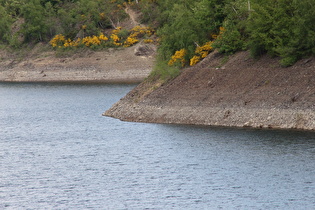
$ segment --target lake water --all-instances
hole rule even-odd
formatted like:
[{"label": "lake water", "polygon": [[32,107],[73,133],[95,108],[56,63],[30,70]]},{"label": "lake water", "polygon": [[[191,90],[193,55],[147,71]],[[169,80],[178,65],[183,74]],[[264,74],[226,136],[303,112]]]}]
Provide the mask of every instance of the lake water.
[{"label": "lake water", "polygon": [[78,85],[36,84],[0,84],[0,209],[315,209],[315,132],[257,130],[135,123],[124,122],[100,115],[135,86],[129,85]]}]

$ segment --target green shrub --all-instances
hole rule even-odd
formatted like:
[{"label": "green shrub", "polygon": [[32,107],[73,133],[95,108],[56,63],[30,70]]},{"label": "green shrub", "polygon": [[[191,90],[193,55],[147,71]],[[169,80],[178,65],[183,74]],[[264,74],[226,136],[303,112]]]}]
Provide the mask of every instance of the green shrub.
[{"label": "green shrub", "polygon": [[230,21],[225,21],[223,29],[224,29],[214,42],[212,45],[214,48],[218,49],[220,53],[224,53],[228,54],[233,53],[237,51],[245,49],[245,43],[241,34],[237,28],[235,24],[228,22]]},{"label": "green shrub", "polygon": [[299,1],[291,0],[267,0],[262,2],[257,0],[253,5],[254,12],[252,12],[247,25],[247,29],[249,33],[249,44],[252,55],[257,55],[261,52],[266,52],[271,55],[282,57],[281,64],[287,66],[294,64],[299,59],[305,56],[312,54],[315,47],[315,28],[314,24],[315,20],[315,7],[312,1],[308,0]]},{"label": "green shrub", "polygon": [[11,29],[10,28],[12,23],[12,19],[6,11],[4,7],[0,5],[0,40],[4,42],[8,42],[9,41],[10,33]]},{"label": "green shrub", "polygon": [[174,66],[169,66],[167,61],[166,61],[162,58],[160,58],[158,57],[155,64],[154,68],[149,77],[151,78],[155,78],[157,77],[165,81],[167,81],[176,77],[180,74],[180,67]]},{"label": "green shrub", "polygon": [[46,23],[45,22],[45,18],[46,16],[44,7],[41,5],[40,0],[31,0],[29,1],[23,5],[22,10],[21,12],[25,20],[25,22],[22,27],[22,30],[21,30],[25,37],[25,41],[29,42],[33,42],[44,41],[46,37],[45,36],[45,35],[48,31],[48,27]]}]

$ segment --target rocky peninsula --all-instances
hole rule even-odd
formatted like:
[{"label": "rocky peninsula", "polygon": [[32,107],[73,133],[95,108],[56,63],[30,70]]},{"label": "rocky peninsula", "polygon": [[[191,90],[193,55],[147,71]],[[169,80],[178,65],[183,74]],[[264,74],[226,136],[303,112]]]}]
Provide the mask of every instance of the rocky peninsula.
[{"label": "rocky peninsula", "polygon": [[250,57],[249,53],[245,51],[227,57],[216,52],[211,53],[208,57],[194,67],[184,69],[179,76],[165,84],[158,80],[147,80],[142,83],[104,113],[104,115],[127,121],[159,123],[184,124],[219,126],[288,129],[315,130],[315,58],[302,59],[293,66],[285,68],[279,65],[279,60],[266,55],[257,60]]}]

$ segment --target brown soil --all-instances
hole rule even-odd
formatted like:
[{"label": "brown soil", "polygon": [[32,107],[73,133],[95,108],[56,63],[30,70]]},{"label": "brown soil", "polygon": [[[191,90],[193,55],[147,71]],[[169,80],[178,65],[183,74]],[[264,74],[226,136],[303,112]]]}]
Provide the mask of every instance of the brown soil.
[{"label": "brown soil", "polygon": [[227,58],[215,51],[196,66],[184,69],[180,76],[156,89],[148,82],[143,83],[131,92],[110,110],[106,112],[106,115],[119,118],[123,120],[150,122],[218,125],[229,126],[272,127],[283,128],[297,128],[315,130],[315,58],[302,59],[292,67],[284,68],[279,65],[279,60],[266,55],[259,60],[251,59],[248,52],[240,52]]},{"label": "brown soil", "polygon": [[192,105],[201,106],[208,106],[231,107],[261,108],[265,107],[287,109],[315,109],[315,59],[311,58],[299,61],[296,65],[288,68],[282,68],[279,64],[278,60],[266,56],[258,60],[250,59],[248,52],[240,52],[230,57],[229,61],[223,65],[222,62],[225,58],[215,52],[200,64],[191,68],[185,69],[181,75],[166,85],[155,91],[145,99],[146,103],[154,102],[163,105],[177,105],[188,102]]}]

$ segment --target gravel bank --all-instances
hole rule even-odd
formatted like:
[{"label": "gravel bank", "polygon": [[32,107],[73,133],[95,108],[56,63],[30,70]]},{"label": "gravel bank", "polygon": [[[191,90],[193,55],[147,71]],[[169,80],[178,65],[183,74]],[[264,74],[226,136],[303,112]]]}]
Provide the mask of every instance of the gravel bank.
[{"label": "gravel bank", "polygon": [[116,104],[109,110],[104,113],[105,116],[117,118],[126,121],[143,122],[158,123],[179,124],[202,125],[218,126],[241,127],[263,128],[282,129],[290,129],[315,130],[315,112],[312,110],[307,110],[275,109],[256,109],[234,108],[206,107],[199,107],[183,106],[169,107],[171,106],[161,107],[129,103],[125,101],[121,101]]}]

